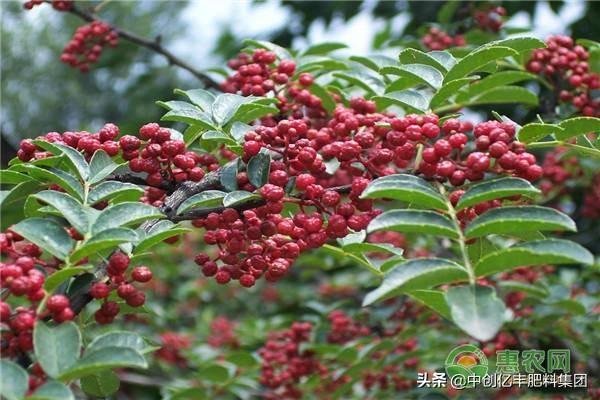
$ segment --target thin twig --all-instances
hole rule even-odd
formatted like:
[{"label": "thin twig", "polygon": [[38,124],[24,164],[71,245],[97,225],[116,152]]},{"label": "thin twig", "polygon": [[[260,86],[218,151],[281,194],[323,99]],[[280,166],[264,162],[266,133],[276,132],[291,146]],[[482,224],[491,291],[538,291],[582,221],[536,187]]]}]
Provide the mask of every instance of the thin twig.
[{"label": "thin twig", "polygon": [[[118,33],[119,37],[143,47],[147,48],[165,57],[171,65],[174,65],[188,71],[202,82],[206,88],[216,89],[219,90],[219,84],[207,75],[198,70],[186,62],[176,56],[160,44],[160,38],[158,37],[154,40],[149,40],[133,33],[112,25],[111,24],[112,29]],[[88,22],[99,20],[94,15],[83,10],[77,7],[73,4],[72,8],[66,11]]]}]

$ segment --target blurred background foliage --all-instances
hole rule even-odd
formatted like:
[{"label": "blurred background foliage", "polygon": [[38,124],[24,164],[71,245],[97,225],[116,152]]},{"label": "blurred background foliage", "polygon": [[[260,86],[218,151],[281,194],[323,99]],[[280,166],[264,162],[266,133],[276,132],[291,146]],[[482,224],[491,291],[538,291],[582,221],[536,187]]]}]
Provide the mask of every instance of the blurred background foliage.
[{"label": "blurred background foliage", "polygon": [[[14,155],[15,147],[22,138],[33,137],[51,131],[97,129],[106,121],[118,123],[124,132],[131,132],[145,122],[159,119],[161,110],[152,104],[154,100],[169,98],[174,87],[191,88],[201,86],[195,77],[185,71],[170,67],[160,55],[122,40],[117,48],[104,52],[98,64],[86,75],[69,68],[58,61],[62,48],[82,21],[75,16],[56,12],[49,7],[40,7],[28,12],[23,9],[21,1],[2,1],[1,51],[2,137],[2,159],[4,163]],[[243,39],[249,37],[272,41],[281,45],[300,47],[323,40],[338,39],[349,43],[352,54],[367,53],[395,40],[421,36],[417,29],[427,23],[435,23],[444,2],[372,1],[233,1],[221,3],[218,7],[210,0],[180,1],[82,1],[82,6],[92,8],[102,4],[98,16],[107,22],[150,39],[160,36],[162,44],[199,69],[208,70],[236,54]],[[549,33],[572,33],[577,37],[599,37],[600,2],[527,1],[502,4],[513,18],[513,25],[532,24],[534,30],[544,36]]]}]

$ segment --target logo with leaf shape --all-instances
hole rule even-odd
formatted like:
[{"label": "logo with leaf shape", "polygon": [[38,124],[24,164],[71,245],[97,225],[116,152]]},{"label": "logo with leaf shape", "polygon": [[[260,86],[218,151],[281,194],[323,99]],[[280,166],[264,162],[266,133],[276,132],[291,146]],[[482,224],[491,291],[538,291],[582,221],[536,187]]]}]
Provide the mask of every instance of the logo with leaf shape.
[{"label": "logo with leaf shape", "polygon": [[449,354],[445,362],[445,368],[448,378],[451,379],[456,375],[460,375],[464,377],[464,382],[468,382],[468,376],[478,376],[482,378],[485,376],[488,370],[488,360],[484,353],[476,346],[469,344],[464,344],[453,349]]}]

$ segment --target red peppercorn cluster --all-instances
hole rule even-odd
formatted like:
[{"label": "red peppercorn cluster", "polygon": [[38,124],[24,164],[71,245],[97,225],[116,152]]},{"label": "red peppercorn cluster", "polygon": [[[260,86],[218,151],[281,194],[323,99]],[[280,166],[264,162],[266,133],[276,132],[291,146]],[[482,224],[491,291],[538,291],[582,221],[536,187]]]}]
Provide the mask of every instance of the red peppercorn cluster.
[{"label": "red peppercorn cluster", "polygon": [[100,324],[107,324],[112,322],[118,314],[120,310],[120,306],[117,302],[108,300],[110,293],[116,289],[117,296],[125,301],[128,306],[135,307],[141,307],[145,302],[145,294],[134,286],[132,282],[147,283],[152,279],[152,272],[147,266],[139,266],[132,268],[129,279],[125,276],[130,264],[130,258],[124,253],[117,251],[110,256],[106,268],[106,272],[109,280],[105,282],[97,282],[92,285],[89,293],[95,299],[104,300],[101,306],[94,314],[95,320]]},{"label": "red peppercorn cluster", "polygon": [[302,378],[316,373],[327,374],[326,368],[319,363],[313,352],[300,350],[301,345],[309,340],[313,327],[310,322],[294,322],[290,329],[271,334],[265,344],[258,352],[263,360],[260,383],[270,389],[270,393],[265,394],[265,398],[272,399],[298,399],[302,398],[302,392],[295,386]]},{"label": "red peppercorn cluster", "polygon": [[495,7],[490,7],[485,10],[477,10],[473,13],[473,17],[478,27],[482,30],[494,32],[499,32],[503,24],[503,19],[507,14],[505,8],[499,6]]},{"label": "red peppercorn cluster", "polygon": [[[266,343],[258,352],[263,360],[260,383],[270,389],[264,397],[270,399],[300,399],[303,394],[298,384],[305,378],[319,376],[319,385],[313,391],[325,397],[342,385],[351,381],[351,377],[347,375],[334,376],[331,371],[338,371],[351,366],[338,359],[322,358],[317,354],[309,350],[301,351],[302,344],[309,341],[313,327],[310,323],[294,322],[290,329],[271,334]],[[403,375],[406,369],[413,370],[418,367],[420,359],[410,354],[417,348],[418,342],[414,337],[401,340],[397,340],[394,349],[374,351],[370,357],[380,365],[376,370],[365,370],[362,374],[362,382],[364,389],[368,391],[378,388],[382,390],[392,389],[398,391],[409,390],[413,385],[413,379]],[[371,339],[363,343],[376,342],[383,338],[396,336],[403,329],[401,323],[392,329],[384,329],[380,335],[373,335],[370,328],[349,316],[342,311],[336,310],[327,315],[331,325],[325,327],[326,342],[330,344],[344,345],[357,340]],[[399,316],[415,319],[424,311],[421,307],[412,307],[403,305],[389,320],[398,320]],[[395,361],[388,365],[385,358],[389,356],[395,357],[402,356],[406,357],[402,366]],[[321,335],[317,333],[314,338],[318,339]],[[357,342],[358,349],[363,346]]]},{"label": "red peppercorn cluster", "polygon": [[426,35],[422,39],[421,41],[426,48],[430,50],[443,50],[447,49],[451,47],[461,47],[466,45],[467,43],[463,35],[459,34],[452,36],[446,32],[436,27],[431,27]]},{"label": "red peppercorn cluster", "polygon": [[546,42],[547,48],[534,50],[526,68],[531,72],[542,75],[556,87],[560,89],[559,100],[565,102],[570,102],[582,115],[600,117],[600,100],[592,94],[593,90],[600,88],[600,75],[591,71],[589,67],[589,54],[583,46],[575,44],[571,37],[559,35],[549,37]]},{"label": "red peppercorn cluster", "polygon": [[581,177],[582,177],[584,172],[580,165],[579,160],[575,155],[568,155],[566,147],[558,147],[545,154],[542,165],[543,173],[543,178],[540,184],[540,188],[544,194],[548,194],[552,191],[558,192],[559,195],[567,194],[569,190],[566,184]]},{"label": "red peppercorn cluster", "polygon": [[581,215],[585,217],[590,218],[596,219],[600,218],[600,174],[597,174],[594,178],[591,185],[588,189],[585,195],[581,212]]},{"label": "red peppercorn cluster", "polygon": [[[51,132],[36,138],[39,140],[66,145],[82,151],[87,160],[91,159],[92,155],[98,150],[103,150],[110,156],[114,156],[118,154],[119,150],[119,143],[114,140],[119,136],[120,132],[119,128],[115,125],[111,123],[107,123],[97,132],[93,134],[85,131],[77,132],[68,131],[61,134],[57,132]],[[51,156],[52,154],[35,145],[31,139],[25,139],[21,141],[17,156],[20,160],[25,161],[35,160],[45,158]]]},{"label": "red peppercorn cluster", "polygon": [[[59,261],[55,259],[49,260],[42,260],[42,250],[36,245],[27,241],[22,237],[9,229],[4,233],[0,233],[0,250],[3,260],[0,264],[0,288],[4,291],[0,303],[0,357],[16,359],[33,350],[33,330],[38,320],[51,318],[54,322],[59,323],[73,319],[74,313],[70,307],[70,301],[66,296],[59,294],[48,296],[43,287],[46,280],[46,275],[55,271],[59,266]],[[29,385],[30,392],[45,382],[47,378],[39,365],[34,365],[30,370]],[[9,303],[11,296],[18,298],[17,302],[18,306],[13,308]]]},{"label": "red peppercorn cluster", "polygon": [[[218,160],[213,154],[205,153],[200,155],[187,149],[185,143],[181,140],[171,138],[171,131],[167,128],[162,128],[156,123],[150,123],[141,127],[139,131],[139,137],[128,135],[122,136],[119,140],[122,157],[129,162],[129,168],[134,172],[147,174],[146,181],[149,186],[158,187],[165,182],[200,181],[206,174],[205,168],[210,171],[219,168]],[[145,198],[148,202],[158,206],[161,202],[164,193],[154,189],[146,191]]]},{"label": "red peppercorn cluster", "polygon": [[239,346],[239,341],[235,333],[236,323],[224,317],[217,317],[210,323],[210,333],[207,339],[207,343],[213,347],[218,348],[226,346],[235,348]]},{"label": "red peppercorn cluster", "polygon": [[[295,77],[296,63],[291,60],[285,60],[279,61],[274,53],[263,49],[257,49],[252,54],[240,53],[237,58],[229,61],[228,66],[235,71],[226,81],[221,84],[221,89],[227,93],[239,93],[245,96],[262,96],[273,93],[279,102],[277,105],[280,110],[280,114],[294,114],[300,118],[306,114],[312,118],[324,118],[326,113],[322,106],[322,102],[320,98],[310,92],[308,88],[313,84],[315,78],[309,73],[302,73]],[[273,123],[272,119],[267,118],[264,120]]]},{"label": "red peppercorn cluster", "polygon": [[187,367],[187,358],[182,353],[182,351],[190,348],[192,344],[192,338],[186,335],[174,332],[166,332],[160,335],[160,341],[162,345],[160,349],[156,351],[155,356],[168,363],[182,367]]},{"label": "red peppercorn cluster", "polygon": [[61,61],[74,68],[78,68],[81,72],[85,72],[89,71],[90,65],[97,62],[103,51],[106,46],[112,47],[116,47],[118,43],[118,33],[108,24],[104,22],[95,20],[88,24],[78,27],[70,41],[66,44],[60,57]]},{"label": "red peppercorn cluster", "polygon": [[[68,11],[72,9],[73,5],[73,0],[51,0],[51,4],[54,9],[58,11]],[[29,0],[24,3],[23,6],[25,9],[30,10],[36,6],[43,4],[46,0]]]},{"label": "red peppercorn cluster", "polygon": [[363,325],[346,314],[342,311],[337,310],[331,312],[327,317],[331,325],[331,329],[327,337],[328,343],[344,344],[353,340],[359,337],[369,335],[370,331],[369,327]]}]

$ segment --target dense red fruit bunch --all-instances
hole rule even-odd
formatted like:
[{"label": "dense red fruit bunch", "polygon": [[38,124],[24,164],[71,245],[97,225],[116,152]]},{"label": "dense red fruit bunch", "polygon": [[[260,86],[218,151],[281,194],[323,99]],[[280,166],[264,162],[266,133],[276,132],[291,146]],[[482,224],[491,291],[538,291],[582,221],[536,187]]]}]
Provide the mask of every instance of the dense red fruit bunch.
[{"label": "dense red fruit bunch", "polygon": [[311,332],[313,328],[310,322],[296,322],[287,330],[271,334],[266,343],[258,352],[263,360],[260,383],[269,388],[270,392],[265,395],[265,399],[298,399],[302,397],[302,393],[295,385],[304,377],[317,373],[324,375],[328,372],[325,367],[320,364],[312,352],[299,349],[302,343],[309,341]]},{"label": "dense red fruit bunch", "polygon": [[[240,53],[237,58],[229,61],[228,66],[235,72],[221,84],[221,89],[227,93],[237,93],[247,96],[251,95],[260,96],[275,94],[278,101],[277,105],[282,115],[295,115],[297,119],[306,116],[313,118],[326,118],[326,113],[322,106],[322,102],[319,97],[311,93],[309,89],[315,80],[310,73],[301,73],[295,77],[296,65],[293,60],[285,60],[279,61],[274,53],[259,48],[252,54]],[[276,123],[271,119],[269,125]]]},{"label": "dense red fruit bunch", "polygon": [[[76,149],[82,152],[88,161],[97,150],[103,150],[110,156],[114,156],[118,154],[119,150],[119,143],[115,141],[120,133],[119,129],[115,124],[107,123],[96,133],[90,133],[85,131],[77,132],[68,131],[61,134],[57,132],[51,132],[35,139],[48,142],[65,145]],[[25,139],[21,141],[17,156],[21,161],[28,161],[46,158],[53,154],[34,144],[31,139]]]},{"label": "dense red fruit bunch", "polygon": [[591,186],[586,193],[584,199],[583,206],[581,212],[582,216],[595,219],[600,218],[600,174],[597,174],[594,178]]},{"label": "dense red fruit bunch", "polygon": [[561,89],[559,99],[564,102],[569,102],[585,116],[600,116],[600,100],[592,96],[592,90],[600,88],[600,75],[589,70],[589,54],[583,46],[575,44],[572,38],[567,36],[557,35],[551,37],[546,41],[547,47],[543,49],[537,49],[533,51],[531,58],[527,65],[527,69],[533,73],[542,75],[553,84],[556,88]]},{"label": "dense red fruit bunch", "polygon": [[[51,4],[54,9],[58,11],[68,11],[72,9],[73,5],[73,0],[51,0]],[[23,6],[25,9],[30,10],[36,6],[43,4],[46,0],[29,0],[24,3]]]},{"label": "dense red fruit bunch", "polygon": [[[271,334],[265,344],[258,352],[263,361],[260,382],[270,390],[264,396],[268,399],[300,399],[303,394],[297,385],[302,379],[315,376],[319,376],[319,386],[313,390],[326,398],[333,391],[342,385],[351,381],[351,377],[347,375],[335,376],[331,372],[350,367],[342,361],[321,356],[311,351],[301,349],[305,342],[309,342],[314,328],[309,322],[294,322],[290,329]],[[359,339],[371,339],[371,342],[377,342],[386,337],[394,337],[403,330],[403,321],[417,318],[424,310],[420,307],[415,307],[410,303],[405,303],[390,318],[393,323],[393,328],[386,328],[378,335],[374,335],[367,326],[343,312],[338,310],[331,312],[328,316],[330,325],[325,327],[326,343],[343,345]],[[369,356],[375,361],[384,363],[382,367],[362,372],[362,383],[365,390],[371,390],[377,387],[383,390],[392,389],[398,391],[410,389],[413,385],[413,380],[402,376],[406,369],[413,370],[419,365],[418,357],[406,357],[402,365],[396,363],[385,365],[385,358],[390,355],[397,356],[404,355],[415,350],[418,344],[415,337],[403,340],[397,339],[393,348],[374,352]],[[315,340],[322,336],[318,333],[315,333]],[[363,346],[357,343],[359,349]]]},{"label": "dense red fruit bunch", "polygon": [[160,341],[162,345],[160,349],[156,351],[155,356],[168,363],[176,365],[180,367],[187,367],[187,358],[182,353],[182,351],[190,348],[192,344],[192,338],[186,335],[173,332],[166,332],[160,335]]},{"label": "dense red fruit bunch", "polygon": [[[477,125],[452,119],[440,123],[437,115],[410,115],[400,118],[390,113],[377,113],[375,102],[353,97],[348,108],[339,103],[329,119],[299,108],[282,114],[279,121],[269,117],[244,136],[242,160],[246,163],[262,151],[267,150],[273,154],[268,183],[258,191],[267,204],[241,212],[231,209],[194,221],[194,226],[206,228],[204,240],[207,244],[219,246],[216,254],[201,253],[195,258],[205,276],[212,276],[221,284],[237,279],[244,286],[252,286],[261,276],[272,282],[285,274],[300,252],[321,246],[329,240],[343,237],[350,232],[364,229],[377,213],[370,200],[361,199],[360,195],[370,182],[377,177],[405,171],[416,172],[424,177],[460,186],[469,181],[479,181],[487,174],[509,174],[535,181],[543,171],[535,163],[535,156],[526,152],[523,145],[515,140],[514,124],[489,121]],[[280,99],[294,105],[297,86],[311,86],[313,77],[300,74],[298,82],[289,80],[296,66],[286,60],[280,61],[270,52],[258,49],[253,55],[243,54],[229,64],[236,72],[224,84],[224,90],[251,94],[249,81],[268,80],[282,73]],[[245,171],[237,175],[237,185],[242,190],[255,191]],[[292,218],[283,218],[281,211],[285,203],[296,205],[300,211]]]},{"label": "dense red fruit bunch", "polygon": [[124,253],[117,251],[111,255],[106,266],[106,272],[109,279],[105,282],[97,282],[92,285],[89,293],[94,298],[103,301],[102,305],[94,314],[95,320],[100,324],[107,324],[113,321],[120,311],[120,307],[118,303],[108,299],[112,290],[116,291],[117,296],[125,301],[126,304],[132,307],[141,307],[145,302],[145,294],[134,286],[134,282],[143,283],[149,282],[152,278],[152,273],[148,267],[144,266],[138,266],[133,268],[130,273],[128,279],[127,274],[130,264],[130,258]]},{"label": "dense red fruit bunch", "polygon": [[129,167],[133,172],[146,174],[146,182],[151,188],[147,189],[143,200],[158,207],[162,202],[164,192],[159,189],[163,183],[176,183],[186,181],[199,182],[205,175],[207,170],[212,171],[219,167],[218,160],[213,154],[205,153],[200,155],[187,149],[185,143],[181,140],[172,138],[169,128],[162,128],[156,123],[150,123],[141,127],[139,131],[139,137],[128,135],[121,137],[119,141],[122,157],[129,162]]},{"label": "dense red fruit bunch", "polygon": [[473,13],[473,17],[477,25],[480,29],[489,31],[493,32],[497,32],[501,29],[503,22],[503,17],[507,16],[506,10],[502,7],[492,7],[485,10],[478,10]]},{"label": "dense red fruit bunch", "polygon": [[459,34],[452,36],[446,32],[436,27],[432,27],[425,36],[421,40],[423,44],[427,49],[432,50],[443,50],[447,49],[451,47],[461,47],[467,44],[464,36]]},{"label": "dense red fruit bunch", "polygon": [[576,180],[581,177],[584,173],[580,165],[579,160],[576,156],[567,154],[567,149],[561,147],[552,150],[545,155],[542,165],[543,173],[543,179],[540,184],[540,188],[544,194],[548,194],[552,191],[558,192],[558,194],[566,194],[569,190],[566,184],[570,181]]},{"label": "dense red fruit bunch", "polygon": [[210,333],[207,339],[208,344],[216,348],[227,346],[235,348],[239,346],[239,341],[235,333],[236,323],[224,317],[217,317],[210,323]]},{"label": "dense red fruit bunch", "polygon": [[[9,229],[4,233],[0,233],[0,250],[3,260],[0,264],[0,287],[3,293],[0,303],[0,351],[1,357],[12,358],[19,358],[33,350],[33,330],[37,321],[41,319],[51,319],[55,322],[59,323],[73,319],[75,314],[71,308],[69,299],[65,295],[59,294],[48,296],[43,287],[46,280],[46,275],[55,272],[60,265],[58,260],[42,258],[42,250],[34,244],[26,241],[20,236]],[[30,391],[45,383],[46,377],[40,366],[36,364],[30,371],[29,384]],[[16,297],[19,305],[13,308],[8,301]]]},{"label": "dense red fruit bunch", "polygon": [[61,61],[75,68],[77,68],[82,72],[87,72],[92,64],[97,62],[105,46],[114,47],[118,44],[118,34],[109,24],[99,21],[92,21],[91,23],[78,27],[72,38],[66,45],[60,58]]}]

